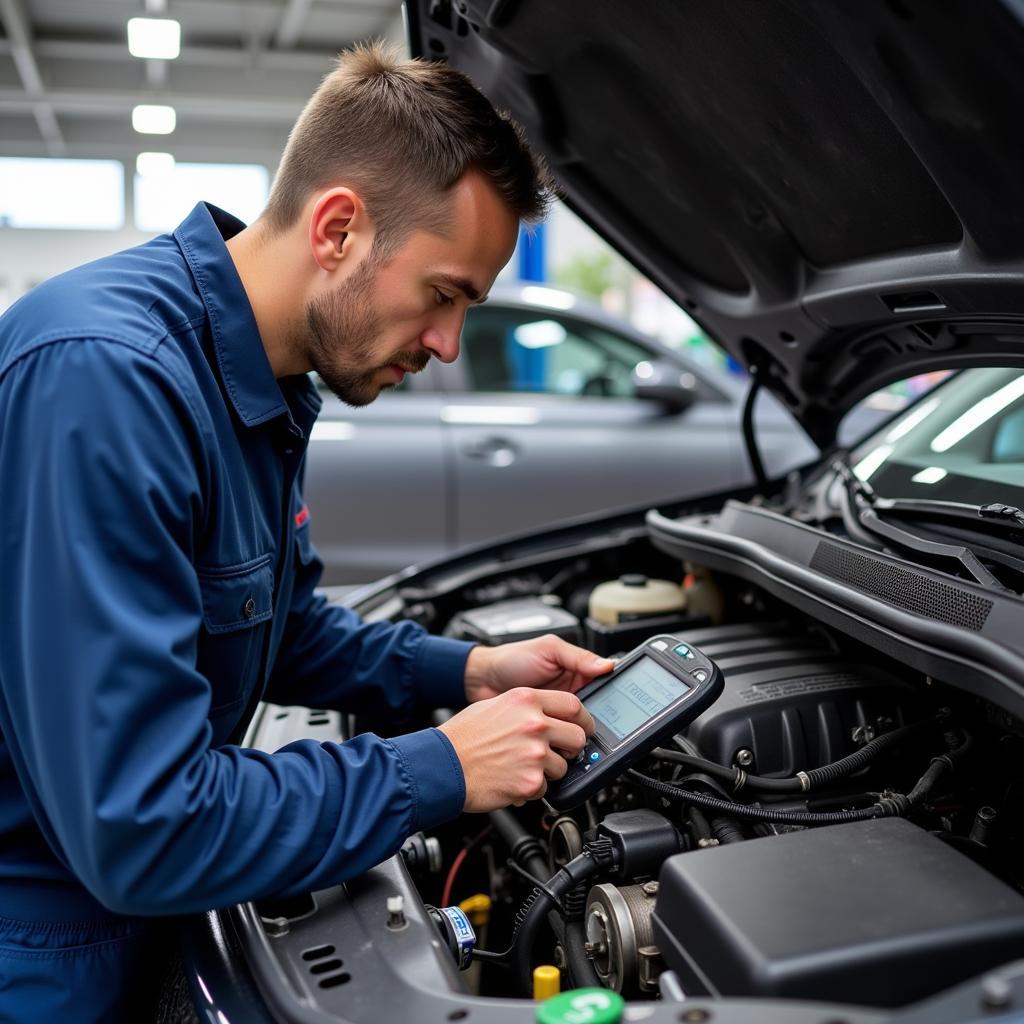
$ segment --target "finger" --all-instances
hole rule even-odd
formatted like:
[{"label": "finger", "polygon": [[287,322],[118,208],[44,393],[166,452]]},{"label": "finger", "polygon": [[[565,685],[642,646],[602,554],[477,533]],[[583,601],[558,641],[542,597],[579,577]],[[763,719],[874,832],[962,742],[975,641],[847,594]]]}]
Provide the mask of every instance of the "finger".
[{"label": "finger", "polygon": [[567,760],[553,751],[549,751],[544,760],[544,775],[547,779],[554,780],[560,779],[566,774],[568,767]]},{"label": "finger", "polygon": [[573,681],[574,688],[600,675],[611,671],[615,664],[611,659],[600,657],[580,647],[571,644],[559,637],[552,636],[547,652],[558,665],[582,678],[583,682]]},{"label": "finger", "polygon": [[581,710],[582,705],[578,697],[566,691],[558,690],[537,690],[533,691],[536,700],[544,714],[550,717],[570,721],[574,720]]},{"label": "finger", "polygon": [[595,728],[594,719],[590,713],[577,698],[577,706],[573,714],[569,715],[565,714],[550,717],[556,717],[566,722],[569,722],[583,729],[588,737],[594,734]]},{"label": "finger", "polygon": [[571,757],[577,756],[585,745],[587,737],[585,730],[577,724],[552,719],[548,734],[548,742],[553,749],[565,751]]},{"label": "finger", "polygon": [[572,722],[584,729],[588,736],[594,732],[594,723],[591,715],[583,706],[578,697],[565,691],[533,691],[534,697],[547,717]]}]

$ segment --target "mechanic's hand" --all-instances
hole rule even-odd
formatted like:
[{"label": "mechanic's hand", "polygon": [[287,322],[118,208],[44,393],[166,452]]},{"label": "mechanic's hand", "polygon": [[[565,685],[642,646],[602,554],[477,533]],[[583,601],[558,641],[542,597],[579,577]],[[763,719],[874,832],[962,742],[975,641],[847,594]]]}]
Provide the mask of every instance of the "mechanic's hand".
[{"label": "mechanic's hand", "polygon": [[567,761],[560,751],[571,757],[578,755],[594,728],[593,720],[576,696],[569,693],[519,687],[495,697],[477,701],[439,727],[451,742],[462,765],[466,787],[465,812],[484,812],[539,798],[546,792],[548,779],[559,779],[567,772]]},{"label": "mechanic's hand", "polygon": [[517,687],[527,687],[576,692],[593,679],[612,670],[614,663],[611,659],[601,658],[554,635],[545,636],[492,648],[477,646],[470,651],[465,670],[465,688],[468,701],[472,702],[490,698]]}]

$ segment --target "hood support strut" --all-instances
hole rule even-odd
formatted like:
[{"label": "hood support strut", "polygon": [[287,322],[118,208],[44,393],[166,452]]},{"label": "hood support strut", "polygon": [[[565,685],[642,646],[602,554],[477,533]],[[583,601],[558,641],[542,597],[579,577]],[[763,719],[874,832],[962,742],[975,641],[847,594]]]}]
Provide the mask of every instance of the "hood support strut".
[{"label": "hood support strut", "polygon": [[752,363],[748,368],[751,381],[744,405],[742,417],[742,432],[748,455],[758,488],[764,490],[767,483],[767,477],[758,446],[754,426],[754,408],[761,385],[758,375],[758,367]]}]

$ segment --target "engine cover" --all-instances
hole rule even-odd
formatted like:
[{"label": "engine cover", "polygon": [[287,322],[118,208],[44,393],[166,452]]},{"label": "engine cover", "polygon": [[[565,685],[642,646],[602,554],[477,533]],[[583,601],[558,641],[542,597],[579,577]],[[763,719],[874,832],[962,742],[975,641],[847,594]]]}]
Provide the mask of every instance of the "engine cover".
[{"label": "engine cover", "polygon": [[787,776],[835,761],[857,748],[852,738],[859,729],[864,741],[876,731],[886,731],[916,717],[914,689],[877,666],[853,662],[818,633],[798,632],[783,623],[755,623],[685,631],[682,635],[717,663],[726,681],[722,696],[690,726],[685,735],[697,746],[703,756],[724,765],[731,765],[740,749],[754,756],[741,764],[748,772],[764,776]]},{"label": "engine cover", "polygon": [[668,966],[678,973],[689,991],[728,997],[758,996],[824,1000],[874,1006],[898,1007],[932,994],[993,967],[1024,955],[1024,898],[933,835],[902,819],[878,819],[791,833],[673,856],[663,866],[653,919],[655,939]]}]

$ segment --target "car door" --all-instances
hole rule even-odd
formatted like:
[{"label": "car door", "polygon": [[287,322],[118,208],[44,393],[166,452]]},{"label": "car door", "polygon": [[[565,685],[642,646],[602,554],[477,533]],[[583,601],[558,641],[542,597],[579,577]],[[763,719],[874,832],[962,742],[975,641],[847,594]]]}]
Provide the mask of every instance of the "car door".
[{"label": "car door", "polygon": [[598,323],[552,311],[489,305],[471,311],[463,331],[461,359],[444,369],[449,395],[440,415],[451,438],[455,475],[455,539],[459,546],[581,515],[643,502],[655,503],[730,486],[741,464],[737,433],[729,428],[731,404],[678,356],[680,371],[694,373],[696,400],[681,412],[670,412],[658,402],[633,397],[632,373],[640,362],[666,358],[667,354]]},{"label": "car door", "polygon": [[312,540],[325,564],[323,585],[366,582],[409,565],[438,557],[450,549],[448,497],[450,482],[440,416],[442,400],[436,390],[436,368],[430,364],[420,375],[408,376],[398,390],[384,392],[366,407],[350,408],[321,387],[324,406],[312,432],[307,454],[305,498],[311,514]]}]

